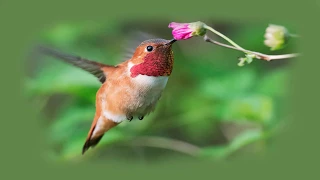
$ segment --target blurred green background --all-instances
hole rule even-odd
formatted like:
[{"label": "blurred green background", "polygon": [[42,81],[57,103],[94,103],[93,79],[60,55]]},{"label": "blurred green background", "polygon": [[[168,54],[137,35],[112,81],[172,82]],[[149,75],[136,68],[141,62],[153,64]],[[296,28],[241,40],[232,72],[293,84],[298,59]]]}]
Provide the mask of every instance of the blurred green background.
[{"label": "blurred green background", "polygon": [[[42,120],[40,124],[46,128],[48,147],[45,155],[48,159],[60,161],[75,161],[90,160],[103,162],[109,158],[125,160],[138,160],[144,162],[160,161],[165,158],[176,157],[187,157],[201,159],[224,160],[245,154],[249,154],[253,156],[262,155],[268,148],[285,122],[287,97],[289,78],[289,60],[281,60],[269,62],[255,59],[251,64],[241,67],[237,66],[239,57],[244,57],[243,53],[204,42],[200,36],[191,39],[175,43],[173,47],[175,62],[173,72],[154,112],[142,120],[127,121],[107,132],[99,144],[82,156],[81,151],[95,113],[95,96],[100,84],[94,76],[82,70],[49,57],[32,55],[26,65],[28,77],[26,81],[28,97],[35,107],[41,112]],[[108,64],[116,64],[121,62],[127,40],[131,37],[131,32],[142,31],[152,34],[159,38],[172,39],[171,29],[167,28],[170,21],[115,21],[99,24],[87,22],[79,23],[73,23],[67,22],[53,25],[40,35],[36,42],[53,46],[65,52]],[[209,20],[202,21],[226,35],[244,48],[268,54],[276,54],[291,53],[295,51],[294,42],[290,42],[286,48],[272,53],[263,43],[265,30],[270,22],[248,23],[220,22]],[[207,33],[212,39],[225,42],[211,33]],[[291,24],[279,24],[285,26],[295,34]]]}]

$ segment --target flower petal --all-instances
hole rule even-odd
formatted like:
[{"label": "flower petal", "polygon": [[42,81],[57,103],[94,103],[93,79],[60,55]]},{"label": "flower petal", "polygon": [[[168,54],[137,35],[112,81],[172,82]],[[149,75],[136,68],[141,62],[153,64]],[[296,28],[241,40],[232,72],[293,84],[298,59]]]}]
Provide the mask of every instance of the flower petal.
[{"label": "flower petal", "polygon": [[168,27],[173,29],[172,32],[174,39],[179,40],[183,40],[188,39],[194,36],[203,36],[206,31],[206,29],[204,27],[204,23],[203,23],[199,21],[198,22],[188,23],[181,23],[171,22],[168,26]]},{"label": "flower petal", "polygon": [[171,22],[168,27],[171,28],[178,28],[176,27],[187,25],[186,23],[181,23]]}]

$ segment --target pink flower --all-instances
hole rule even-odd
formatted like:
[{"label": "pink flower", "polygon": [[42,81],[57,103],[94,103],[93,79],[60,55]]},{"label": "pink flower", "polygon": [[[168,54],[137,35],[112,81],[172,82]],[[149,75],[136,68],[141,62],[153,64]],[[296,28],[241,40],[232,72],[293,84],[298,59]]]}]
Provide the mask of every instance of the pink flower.
[{"label": "pink flower", "polygon": [[188,23],[181,23],[171,22],[168,27],[173,29],[172,32],[173,37],[177,40],[185,40],[190,38],[194,36],[202,36],[206,33],[205,24],[199,21],[198,22]]}]

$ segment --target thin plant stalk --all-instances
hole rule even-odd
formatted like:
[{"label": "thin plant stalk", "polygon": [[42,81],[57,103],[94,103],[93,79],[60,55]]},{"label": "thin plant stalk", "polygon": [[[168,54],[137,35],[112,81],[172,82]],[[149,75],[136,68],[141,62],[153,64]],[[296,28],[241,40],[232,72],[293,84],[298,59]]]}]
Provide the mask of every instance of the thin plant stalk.
[{"label": "thin plant stalk", "polygon": [[234,47],[226,44],[224,44],[220,42],[213,40],[206,35],[204,35],[204,39],[207,43],[208,42],[224,47],[231,49],[232,49],[244,52],[246,53],[255,55],[256,58],[269,61],[274,60],[282,59],[293,58],[299,56],[299,54],[295,53],[291,54],[275,55],[269,55],[253,51],[247,50],[243,48]]}]

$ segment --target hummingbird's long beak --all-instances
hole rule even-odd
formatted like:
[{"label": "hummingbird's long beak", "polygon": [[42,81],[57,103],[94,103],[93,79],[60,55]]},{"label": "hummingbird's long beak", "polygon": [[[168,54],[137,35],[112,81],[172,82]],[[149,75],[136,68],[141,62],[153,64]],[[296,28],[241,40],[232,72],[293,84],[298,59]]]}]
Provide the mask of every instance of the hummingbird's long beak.
[{"label": "hummingbird's long beak", "polygon": [[173,39],[171,40],[169,40],[171,41],[165,44],[167,45],[171,45],[178,40]]}]

